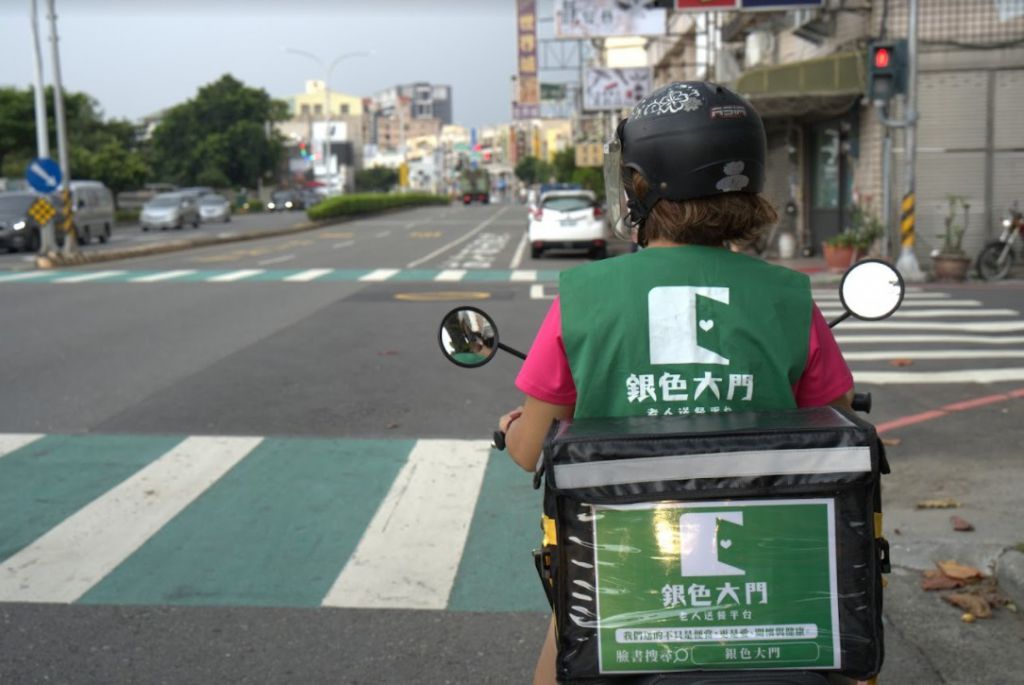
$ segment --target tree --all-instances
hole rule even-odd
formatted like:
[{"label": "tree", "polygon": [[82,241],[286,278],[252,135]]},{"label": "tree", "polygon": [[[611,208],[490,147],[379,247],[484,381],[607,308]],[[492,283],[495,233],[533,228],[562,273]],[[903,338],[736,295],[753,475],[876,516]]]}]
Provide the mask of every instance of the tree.
[{"label": "tree", "polygon": [[569,147],[555,153],[553,160],[553,171],[557,181],[561,183],[565,183],[572,182],[572,177],[575,170],[576,172],[575,157],[575,147]]},{"label": "tree", "polygon": [[[125,120],[104,121],[101,110],[96,100],[87,94],[78,92],[64,92],[65,116],[72,178],[99,180],[116,192],[140,186],[149,175],[149,169],[142,158],[135,125]],[[37,155],[33,93],[32,89],[0,88],[0,175],[22,177],[27,163]],[[51,145],[51,156],[56,156],[56,138],[52,88],[46,88],[45,99],[48,110],[48,133]]]},{"label": "tree", "polygon": [[360,170],[356,172],[355,179],[355,186],[357,191],[362,192],[387,192],[397,185],[399,180],[398,174],[396,170],[385,167],[375,166],[370,168]]},{"label": "tree", "polygon": [[248,87],[227,73],[216,81],[200,88],[196,97],[170,109],[156,128],[148,151],[151,164],[160,178],[185,185],[200,184],[200,178],[218,181],[217,185],[255,186],[259,179],[276,172],[284,156],[283,140],[271,127],[272,123],[288,119],[288,104],[271,98],[265,90]]},{"label": "tree", "polygon": [[514,172],[517,177],[525,183],[529,184],[542,183],[548,182],[554,173],[552,166],[548,163],[535,157],[529,156],[519,161],[515,167]]}]

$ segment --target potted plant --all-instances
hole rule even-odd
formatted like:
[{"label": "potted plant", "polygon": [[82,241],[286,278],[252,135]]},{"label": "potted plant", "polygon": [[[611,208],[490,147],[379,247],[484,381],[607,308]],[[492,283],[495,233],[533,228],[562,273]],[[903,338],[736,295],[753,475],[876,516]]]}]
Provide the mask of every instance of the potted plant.
[{"label": "potted plant", "polygon": [[858,235],[854,231],[847,229],[831,237],[822,243],[823,253],[826,263],[830,269],[842,271],[846,269],[853,263],[859,244]]},{"label": "potted plant", "polygon": [[[938,280],[949,281],[964,281],[971,260],[962,248],[962,242],[969,224],[969,213],[970,205],[963,196],[948,194],[947,198],[949,210],[944,222],[945,226],[944,233],[939,235],[943,238],[943,243],[937,252],[932,254],[932,268],[934,277]],[[957,208],[963,208],[963,224],[957,221]]]}]

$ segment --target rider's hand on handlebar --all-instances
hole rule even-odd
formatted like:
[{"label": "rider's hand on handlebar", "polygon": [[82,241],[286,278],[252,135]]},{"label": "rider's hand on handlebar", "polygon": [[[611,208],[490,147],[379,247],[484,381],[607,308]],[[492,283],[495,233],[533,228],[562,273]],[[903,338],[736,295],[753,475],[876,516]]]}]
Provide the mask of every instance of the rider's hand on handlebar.
[{"label": "rider's hand on handlebar", "polygon": [[522,414],[523,410],[523,406],[520,406],[507,413],[500,417],[499,422],[499,430],[503,433],[507,433],[510,424]]}]

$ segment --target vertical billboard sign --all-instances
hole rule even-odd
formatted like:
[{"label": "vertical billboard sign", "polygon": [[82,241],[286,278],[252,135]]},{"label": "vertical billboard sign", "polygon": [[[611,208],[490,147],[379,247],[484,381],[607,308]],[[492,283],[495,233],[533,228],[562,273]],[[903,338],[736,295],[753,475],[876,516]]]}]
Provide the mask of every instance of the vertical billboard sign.
[{"label": "vertical billboard sign", "polygon": [[536,0],[517,0],[517,16],[518,28],[517,37],[518,63],[517,97],[514,107],[513,117],[519,120],[540,117],[540,98],[538,74],[538,49],[536,23]]},{"label": "vertical billboard sign", "polygon": [[639,36],[662,35],[666,34],[667,9],[654,7],[654,0],[634,0],[630,3],[619,0],[555,0],[555,36],[560,39],[581,39],[616,36]]},{"label": "vertical billboard sign", "polygon": [[608,68],[588,68],[586,72],[586,85],[584,91],[584,109],[589,111],[602,110],[620,110],[632,107],[651,91],[651,71],[649,67],[612,69]]}]

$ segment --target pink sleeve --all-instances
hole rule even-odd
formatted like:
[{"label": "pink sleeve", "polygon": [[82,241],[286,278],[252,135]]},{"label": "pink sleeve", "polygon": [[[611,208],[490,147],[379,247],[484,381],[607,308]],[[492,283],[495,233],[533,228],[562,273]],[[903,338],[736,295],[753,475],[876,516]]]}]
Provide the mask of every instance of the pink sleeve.
[{"label": "pink sleeve", "polygon": [[515,382],[516,387],[529,396],[551,404],[570,405],[575,404],[577,395],[563,343],[561,333],[560,302],[557,296],[549,310]]},{"label": "pink sleeve", "polygon": [[812,318],[807,361],[802,375],[793,389],[798,407],[824,406],[849,391],[853,386],[853,377],[827,323],[816,304],[812,304]]}]

